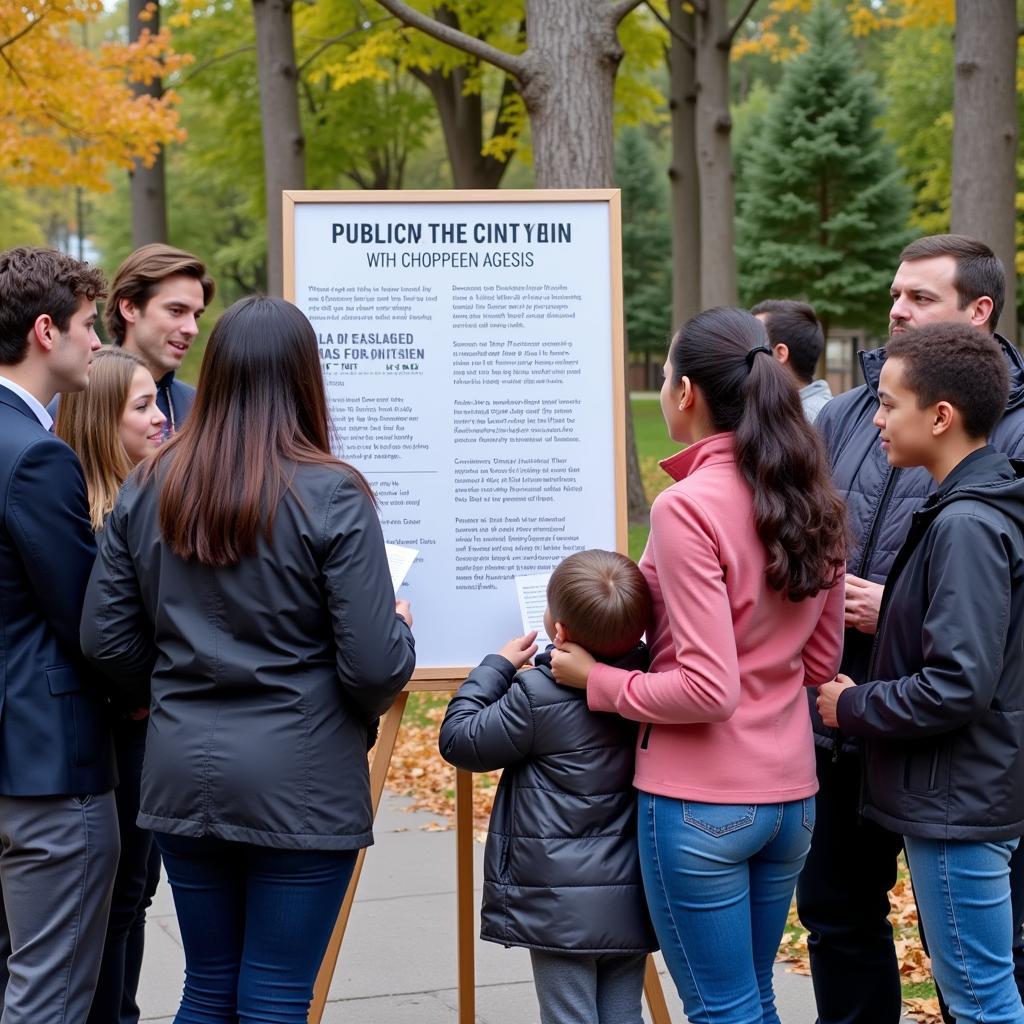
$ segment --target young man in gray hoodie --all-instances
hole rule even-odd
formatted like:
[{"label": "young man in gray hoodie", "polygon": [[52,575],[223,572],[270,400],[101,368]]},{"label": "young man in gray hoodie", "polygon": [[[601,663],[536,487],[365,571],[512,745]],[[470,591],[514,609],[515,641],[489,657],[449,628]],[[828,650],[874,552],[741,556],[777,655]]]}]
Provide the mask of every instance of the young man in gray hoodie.
[{"label": "young man in gray hoodie", "polygon": [[827,380],[814,378],[816,366],[824,350],[825,343],[824,332],[813,308],[806,303],[789,300],[765,300],[754,306],[750,312],[765,324],[774,357],[788,367],[797,381],[805,415],[813,425],[821,410],[833,397]]}]

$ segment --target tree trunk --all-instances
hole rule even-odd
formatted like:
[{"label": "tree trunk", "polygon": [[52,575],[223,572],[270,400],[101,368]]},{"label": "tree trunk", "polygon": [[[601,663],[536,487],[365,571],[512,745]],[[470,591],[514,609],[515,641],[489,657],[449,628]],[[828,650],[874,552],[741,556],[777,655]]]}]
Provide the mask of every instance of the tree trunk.
[{"label": "tree trunk", "polygon": [[413,72],[428,88],[433,96],[441,124],[455,189],[497,189],[509,163],[482,154],[484,141],[482,96],[478,93],[463,94],[466,71],[460,68],[446,75],[437,70],[426,73]]},{"label": "tree trunk", "polygon": [[[166,192],[164,150],[161,145],[153,163],[149,168],[137,161],[129,173],[131,201],[133,247],[138,247],[147,243],[166,242],[168,237],[166,205]],[[129,38],[131,42],[137,41],[145,28],[156,34],[159,30],[159,2],[150,5],[149,0],[129,0],[128,9]],[[135,96],[148,95],[157,100],[162,96],[162,81],[155,78],[150,84],[132,83],[132,91]],[[145,12],[147,20],[141,19]]]},{"label": "tree trunk", "polygon": [[685,11],[681,2],[675,0],[669,5],[671,31],[669,52],[671,139],[671,164],[669,169],[672,230],[672,315],[673,331],[701,310],[700,198],[695,133],[696,97],[695,55],[693,48],[683,40],[696,38],[694,13]]},{"label": "tree trunk", "polygon": [[696,138],[700,191],[700,242],[701,308],[737,304],[737,290],[734,223],[735,213],[735,186],[731,150],[731,127],[729,77],[730,28],[727,0],[705,0],[696,17],[696,47],[695,66],[697,82],[696,118]]},{"label": "tree trunk", "polygon": [[283,289],[282,190],[305,188],[305,144],[300,123],[291,0],[252,0],[256,35],[267,218],[267,292],[280,297]]},{"label": "tree trunk", "polygon": [[[464,93],[467,68],[458,68],[448,74],[436,70],[429,72],[411,72],[431,91],[441,123],[455,188],[476,189],[498,188],[509,163],[481,153],[484,144],[483,105],[480,92]],[[457,13],[444,6],[434,10],[436,21],[456,29],[460,27]],[[501,107],[509,91],[515,88],[511,76],[506,76],[495,121],[495,132],[505,130],[501,118]]]},{"label": "tree trunk", "polygon": [[530,115],[536,185],[540,188],[561,188],[612,187],[614,182],[613,127],[614,80],[623,55],[613,20],[595,9],[593,0],[527,0],[527,74],[522,91]]},{"label": "tree trunk", "polygon": [[1015,0],[957,0],[956,7],[951,229],[955,233],[969,235],[987,243],[1003,263],[1007,281],[1006,298],[998,329],[1015,344],[1017,340],[1015,247],[1015,207],[1018,134],[1016,84],[1017,25]]}]

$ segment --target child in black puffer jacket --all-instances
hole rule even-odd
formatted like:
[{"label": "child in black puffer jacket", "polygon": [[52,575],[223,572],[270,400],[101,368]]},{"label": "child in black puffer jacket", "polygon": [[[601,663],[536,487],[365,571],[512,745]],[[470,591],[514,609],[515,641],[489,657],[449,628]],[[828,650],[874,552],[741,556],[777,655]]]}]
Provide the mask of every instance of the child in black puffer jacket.
[{"label": "child in black puffer jacket", "polygon": [[[494,800],[485,855],[481,938],[530,949],[543,1024],[640,1024],[645,955],[657,947],[646,909],[637,851],[635,793],[632,787],[636,726],[620,718],[588,710],[585,691],[559,687],[552,678],[548,652],[536,656],[535,667],[517,672],[536,652],[535,633],[514,639],[475,668],[449,704],[440,734],[440,753],[454,766],[478,772],[505,768]],[[640,640],[650,617],[650,597],[646,582],[632,561],[616,553],[594,550],[571,555],[558,566],[549,581],[545,626],[557,643],[575,641],[599,660],[636,671],[647,668],[647,650]]]}]

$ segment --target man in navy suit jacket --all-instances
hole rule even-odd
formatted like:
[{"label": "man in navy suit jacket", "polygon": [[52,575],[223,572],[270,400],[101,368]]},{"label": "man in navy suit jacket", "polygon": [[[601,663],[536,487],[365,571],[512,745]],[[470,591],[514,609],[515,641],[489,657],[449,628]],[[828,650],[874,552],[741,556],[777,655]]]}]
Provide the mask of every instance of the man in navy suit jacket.
[{"label": "man in navy suit jacket", "polygon": [[85,389],[93,354],[101,345],[93,327],[105,284],[99,271],[56,251],[19,248],[0,253],[0,897],[0,1003],[4,1024],[80,1024],[87,1018],[99,967],[119,844],[113,792],[115,776],[107,717],[102,702],[90,689],[91,675],[81,657],[78,638],[83,597],[95,552],[82,470],[72,450],[50,432],[51,422],[45,407],[57,392]]}]

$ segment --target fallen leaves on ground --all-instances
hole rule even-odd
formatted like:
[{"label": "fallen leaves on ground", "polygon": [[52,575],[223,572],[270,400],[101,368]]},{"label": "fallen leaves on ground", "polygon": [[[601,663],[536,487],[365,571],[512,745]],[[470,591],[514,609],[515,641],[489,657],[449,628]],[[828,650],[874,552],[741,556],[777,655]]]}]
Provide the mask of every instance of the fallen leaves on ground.
[{"label": "fallen leaves on ground", "polygon": [[[420,825],[424,831],[443,831],[453,827],[455,808],[455,769],[442,760],[437,747],[437,737],[449,694],[413,694],[395,746],[387,782],[390,789],[413,800],[408,810],[428,811],[442,819]],[[901,861],[899,878],[890,896],[892,921],[903,986],[913,986],[916,993],[933,991],[929,961],[921,946],[917,928],[917,912],[905,864]],[[793,974],[809,975],[807,934],[798,921],[794,906],[790,913],[778,957]],[[474,775],[474,838],[480,842],[484,841],[500,771]],[[905,1014],[921,1024],[941,1024],[938,1002],[934,995],[915,995],[904,998]]]},{"label": "fallen leaves on ground", "polygon": [[[445,820],[420,826],[425,831],[442,831],[453,827],[455,807],[455,769],[441,758],[437,745],[439,729],[450,694],[414,694],[410,696],[409,706],[395,745],[387,781],[390,790],[413,799],[408,810],[427,811]],[[474,833],[484,839],[500,771],[474,775]]]}]

